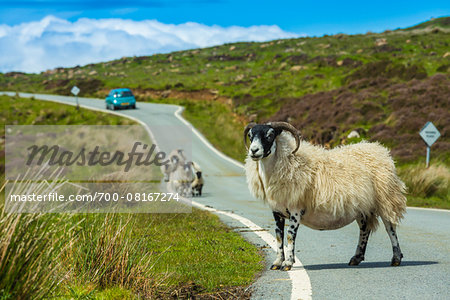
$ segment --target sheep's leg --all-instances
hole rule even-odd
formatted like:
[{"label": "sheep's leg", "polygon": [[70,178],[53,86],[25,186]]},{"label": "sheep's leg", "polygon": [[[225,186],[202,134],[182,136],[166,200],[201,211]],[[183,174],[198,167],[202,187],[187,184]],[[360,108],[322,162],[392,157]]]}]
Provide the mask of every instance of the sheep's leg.
[{"label": "sheep's leg", "polygon": [[399,244],[398,239],[396,234],[395,225],[390,222],[383,219],[382,219],[387,232],[390,238],[392,244],[393,252],[393,257],[391,261],[391,266],[399,266],[403,257]]},{"label": "sheep's leg", "polygon": [[192,197],[193,195],[192,191],[191,184],[192,183],[188,182],[186,184],[186,196],[188,197]]},{"label": "sheep's leg", "polygon": [[282,263],[281,270],[286,271],[287,271],[291,270],[292,266],[293,265],[295,261],[295,257],[294,253],[295,249],[295,241],[297,233],[298,228],[300,224],[301,218],[303,216],[304,212],[302,209],[301,211],[295,212],[291,212],[289,220],[289,228],[287,238],[288,245],[287,248],[287,259]]},{"label": "sheep's leg", "polygon": [[359,242],[358,243],[355,254],[351,259],[349,263],[349,265],[359,265],[362,260],[363,262],[369,235],[370,235],[370,231],[367,227],[367,218],[366,216],[362,216],[356,220],[360,228]]},{"label": "sheep's leg", "polygon": [[284,232],[285,220],[282,214],[279,213],[274,211],[273,214],[276,223],[276,227],[275,231],[276,233],[277,247],[277,257],[275,261],[273,263],[271,267],[271,270],[276,270],[280,269],[285,257],[284,254]]}]

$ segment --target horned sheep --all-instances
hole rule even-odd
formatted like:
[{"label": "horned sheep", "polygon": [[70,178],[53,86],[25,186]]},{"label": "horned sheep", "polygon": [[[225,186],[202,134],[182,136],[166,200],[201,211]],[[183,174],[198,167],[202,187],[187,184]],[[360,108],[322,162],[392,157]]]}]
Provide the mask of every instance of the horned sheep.
[{"label": "horned sheep", "polygon": [[[254,196],[267,202],[271,209],[276,223],[277,257],[270,269],[290,270],[294,262],[295,239],[299,225],[303,224],[313,229],[324,230],[338,229],[351,223],[356,220],[360,229],[359,240],[355,255],[351,259],[348,265],[358,265],[364,258],[367,243],[370,233],[376,230],[379,216],[383,222],[392,244],[393,254],[391,265],[396,266],[400,265],[403,255],[400,249],[396,232],[396,226],[402,218],[406,208],[405,185],[396,174],[395,165],[387,149],[378,143],[361,142],[328,150],[301,140],[298,130],[287,122],[273,122],[264,124],[249,123],[244,131],[244,142],[247,148],[247,135],[250,140],[245,166],[245,170],[249,189]],[[284,251],[284,235],[285,219],[289,220],[287,239],[288,243],[286,257]]]}]

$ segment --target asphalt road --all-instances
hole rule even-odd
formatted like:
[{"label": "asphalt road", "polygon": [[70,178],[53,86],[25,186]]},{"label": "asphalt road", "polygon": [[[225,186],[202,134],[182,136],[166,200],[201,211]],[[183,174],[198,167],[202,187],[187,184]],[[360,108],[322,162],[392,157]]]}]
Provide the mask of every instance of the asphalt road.
[{"label": "asphalt road", "polygon": [[[292,278],[297,277],[296,273],[306,270],[312,289],[312,298],[317,299],[450,299],[450,211],[419,209],[408,209],[406,216],[397,232],[404,257],[401,267],[390,267],[390,261],[392,256],[391,243],[382,225],[369,239],[366,255],[366,260],[356,267],[348,267],[347,263],[354,253],[357,244],[359,228],[355,223],[336,231],[315,231],[301,225],[297,236],[296,253],[305,269],[297,267],[292,272],[265,271],[254,285],[255,291],[253,295],[254,299],[295,299],[300,295],[304,298],[309,298],[306,294],[298,294],[292,286]],[[220,157],[203,142],[200,137],[192,133],[191,129],[173,114],[180,108],[176,106],[145,103],[138,103],[136,110],[120,110],[119,113],[133,117],[145,123],[153,133],[155,139],[162,151],[169,151],[182,145],[187,149],[192,148],[191,157],[201,165],[205,176],[204,197],[193,199],[204,205],[244,217],[259,226],[273,237],[274,225],[270,209],[249,194],[243,169],[236,165]],[[237,220],[222,214],[218,214],[223,221],[241,233],[253,243],[262,247],[267,257],[267,268],[275,257],[275,253],[260,236],[250,230]],[[104,109],[104,102],[97,99],[79,98],[81,105],[98,109]],[[74,97],[44,95],[33,95],[38,99],[74,103]],[[304,276],[300,285],[310,284]],[[31,94],[20,94],[25,97]]]}]

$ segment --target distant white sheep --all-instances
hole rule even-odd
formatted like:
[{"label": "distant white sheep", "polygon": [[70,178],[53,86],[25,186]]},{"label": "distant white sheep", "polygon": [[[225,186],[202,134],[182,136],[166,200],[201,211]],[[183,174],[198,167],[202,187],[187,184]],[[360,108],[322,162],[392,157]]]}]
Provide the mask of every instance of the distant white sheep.
[{"label": "distant white sheep", "polygon": [[192,187],[191,185],[195,178],[192,168],[192,162],[186,162],[182,163],[179,163],[170,175],[170,183],[173,190],[183,196],[192,196]]},{"label": "distant white sheep", "polygon": [[[244,143],[248,135],[251,142],[248,151],[245,168],[249,189],[254,196],[267,202],[272,210],[276,223],[276,235],[278,247],[277,258],[270,269],[290,270],[294,262],[294,252],[297,230],[300,223],[314,229],[323,230],[337,229],[347,225],[356,220],[360,228],[359,240],[355,255],[350,260],[349,265],[357,265],[363,261],[369,234],[376,229],[378,223],[377,216],[381,217],[392,243],[393,253],[391,265],[395,266],[400,265],[403,255],[400,249],[395,229],[406,209],[405,184],[397,177],[394,163],[387,149],[377,143],[362,142],[329,150],[300,140],[298,131],[290,124],[283,122],[274,122],[260,125],[251,123],[244,129]],[[287,259],[283,251],[285,219],[289,219]]]},{"label": "distant white sheep", "polygon": [[164,181],[169,183],[170,179],[170,174],[176,169],[179,164],[184,164],[186,160],[186,158],[182,149],[177,149],[170,152],[168,157],[169,161],[168,163],[161,166],[161,170],[164,176]]},{"label": "distant white sheep", "polygon": [[168,157],[170,162],[160,167],[164,176],[164,181],[169,183],[173,190],[184,196],[201,196],[204,183],[201,168],[196,162],[186,161],[186,157],[182,149],[176,149],[171,152]]}]

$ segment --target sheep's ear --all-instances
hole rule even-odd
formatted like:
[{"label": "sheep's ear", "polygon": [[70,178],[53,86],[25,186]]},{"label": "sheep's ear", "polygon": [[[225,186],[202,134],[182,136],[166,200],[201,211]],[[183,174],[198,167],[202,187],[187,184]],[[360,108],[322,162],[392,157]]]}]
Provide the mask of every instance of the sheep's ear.
[{"label": "sheep's ear", "polygon": [[282,133],[283,129],[277,128],[272,129],[274,130],[275,136],[276,137],[280,135]]},{"label": "sheep's ear", "polygon": [[296,141],[296,147],[293,151],[292,153],[295,153],[298,149],[300,145],[300,135],[298,131],[295,127],[288,123],[284,122],[271,122],[267,124],[273,127],[271,128],[285,130],[291,133],[294,137]]}]

